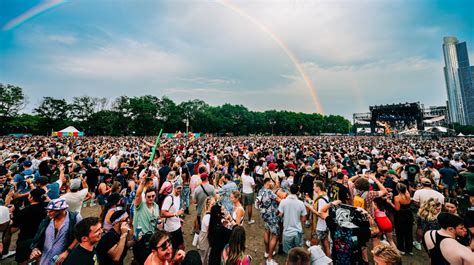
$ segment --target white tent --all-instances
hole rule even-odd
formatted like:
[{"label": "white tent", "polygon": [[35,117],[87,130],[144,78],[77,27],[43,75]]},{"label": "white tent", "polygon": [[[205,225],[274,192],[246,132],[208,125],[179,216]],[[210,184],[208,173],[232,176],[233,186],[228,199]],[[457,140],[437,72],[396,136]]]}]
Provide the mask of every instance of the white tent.
[{"label": "white tent", "polygon": [[461,133],[460,133],[456,136],[460,137],[464,137],[465,135]]},{"label": "white tent", "polygon": [[79,132],[79,130],[78,130],[73,126],[68,126],[68,127],[58,132],[67,133],[65,132],[70,133]]}]

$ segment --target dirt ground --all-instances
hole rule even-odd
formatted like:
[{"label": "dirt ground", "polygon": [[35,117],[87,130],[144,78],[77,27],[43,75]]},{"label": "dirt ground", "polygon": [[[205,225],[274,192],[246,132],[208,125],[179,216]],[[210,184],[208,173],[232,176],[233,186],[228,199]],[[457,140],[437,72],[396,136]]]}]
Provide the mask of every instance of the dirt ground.
[{"label": "dirt ground", "polygon": [[[244,225],[246,232],[246,254],[252,255],[252,264],[265,264],[264,256],[264,245],[263,241],[264,225],[257,211],[254,210],[253,217],[256,222],[249,226],[246,221]],[[193,238],[192,233],[193,216],[195,216],[195,208],[193,205],[190,210],[190,215],[185,217],[184,228],[184,235],[186,250],[196,249],[191,244]],[[424,250],[420,251],[414,249],[414,256],[403,256],[403,264],[429,264],[428,256],[426,254]],[[100,212],[99,206],[83,208],[81,213],[83,217],[94,216],[98,216]],[[5,265],[11,265],[16,264],[13,257],[0,261],[0,264]],[[285,264],[286,259],[286,255],[276,255],[275,260],[280,264]],[[130,250],[125,260],[125,264],[130,264],[131,256],[132,254]],[[14,235],[10,249],[14,250],[15,248],[16,235]],[[307,236],[309,233],[308,229],[304,229]]]}]

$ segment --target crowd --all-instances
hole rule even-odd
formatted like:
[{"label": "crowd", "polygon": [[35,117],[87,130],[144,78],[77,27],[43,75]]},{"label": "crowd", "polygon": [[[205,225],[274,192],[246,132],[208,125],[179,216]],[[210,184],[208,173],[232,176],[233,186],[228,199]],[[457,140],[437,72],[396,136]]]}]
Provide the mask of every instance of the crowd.
[{"label": "crowd", "polygon": [[[246,228],[257,225],[255,218],[260,215],[264,249],[261,254],[268,265],[277,264],[275,257],[286,254],[286,264],[401,264],[403,255],[409,261],[416,251],[426,251],[432,264],[474,264],[473,243],[471,236],[474,231],[474,144],[470,138],[444,138],[438,141],[413,138],[405,139],[369,137],[203,137],[195,139],[162,139],[154,153],[153,139],[136,137],[0,138],[0,252],[3,259],[14,255],[17,264],[123,264],[128,254],[133,264],[208,264],[243,265],[253,263],[246,242]],[[100,215],[84,218],[80,215],[84,207],[100,207]],[[183,231],[184,222],[192,222],[192,235]],[[185,249],[185,242],[192,239],[193,249]],[[15,249],[10,251],[11,240],[16,237]]]}]

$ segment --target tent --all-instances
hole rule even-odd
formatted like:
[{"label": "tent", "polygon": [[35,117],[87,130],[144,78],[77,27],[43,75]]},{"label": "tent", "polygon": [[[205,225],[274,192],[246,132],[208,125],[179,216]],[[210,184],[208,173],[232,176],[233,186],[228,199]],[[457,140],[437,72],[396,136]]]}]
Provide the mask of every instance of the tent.
[{"label": "tent", "polygon": [[460,133],[456,136],[460,137],[464,137],[465,135],[461,133]]},{"label": "tent", "polygon": [[84,132],[81,132],[78,130],[73,126],[68,126],[68,127],[60,131],[54,132],[52,132],[52,136],[84,136]]}]

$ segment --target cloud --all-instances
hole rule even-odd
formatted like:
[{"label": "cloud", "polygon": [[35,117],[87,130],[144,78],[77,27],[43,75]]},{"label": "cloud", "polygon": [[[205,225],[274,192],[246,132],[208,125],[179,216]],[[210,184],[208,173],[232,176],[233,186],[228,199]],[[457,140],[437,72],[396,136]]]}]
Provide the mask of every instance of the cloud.
[{"label": "cloud", "polygon": [[219,85],[234,85],[238,83],[238,81],[237,80],[219,79],[215,79],[203,77],[196,77],[192,78],[178,78],[178,80],[187,82],[192,83],[198,84]]}]

